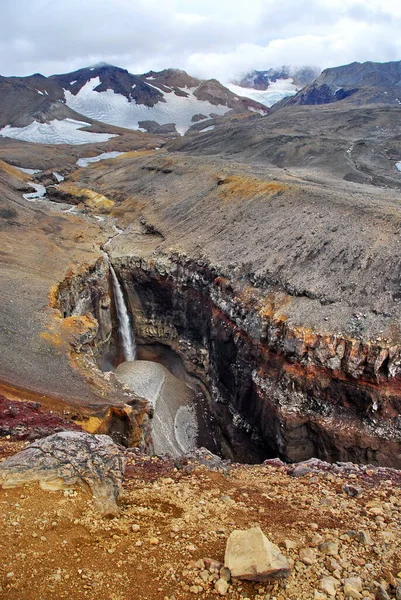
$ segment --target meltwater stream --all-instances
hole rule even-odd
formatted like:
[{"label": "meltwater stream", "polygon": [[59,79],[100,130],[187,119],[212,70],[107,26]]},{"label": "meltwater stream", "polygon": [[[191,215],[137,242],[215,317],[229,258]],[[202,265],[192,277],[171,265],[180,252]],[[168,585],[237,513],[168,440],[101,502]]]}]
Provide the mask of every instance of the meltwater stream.
[{"label": "meltwater stream", "polygon": [[119,332],[121,336],[122,345],[125,361],[134,361],[136,357],[136,347],[133,330],[131,325],[129,316],[122,289],[115,272],[112,266],[110,264],[110,270],[112,277],[114,295],[116,307],[117,317],[119,325]]}]

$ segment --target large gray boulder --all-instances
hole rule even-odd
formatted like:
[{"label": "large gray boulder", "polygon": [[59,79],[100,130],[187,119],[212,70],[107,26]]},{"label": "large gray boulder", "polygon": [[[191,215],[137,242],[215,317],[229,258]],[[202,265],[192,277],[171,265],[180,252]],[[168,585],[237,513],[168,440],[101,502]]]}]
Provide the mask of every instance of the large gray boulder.
[{"label": "large gray boulder", "polygon": [[125,460],[123,455],[118,446],[107,435],[91,435],[85,432],[65,431],[36,441],[25,449],[0,464],[0,485],[4,488],[15,487],[34,482],[38,482],[42,489],[55,490],[76,486],[89,487],[96,502],[98,510],[104,515],[116,515],[118,511],[117,501],[122,483]]},{"label": "large gray boulder", "polygon": [[231,575],[234,578],[256,581],[266,581],[288,577],[290,573],[290,567],[287,558],[282,554],[277,546],[268,540],[259,527],[255,527],[247,530],[236,530],[231,533],[227,541],[225,557],[225,566],[230,569]]}]

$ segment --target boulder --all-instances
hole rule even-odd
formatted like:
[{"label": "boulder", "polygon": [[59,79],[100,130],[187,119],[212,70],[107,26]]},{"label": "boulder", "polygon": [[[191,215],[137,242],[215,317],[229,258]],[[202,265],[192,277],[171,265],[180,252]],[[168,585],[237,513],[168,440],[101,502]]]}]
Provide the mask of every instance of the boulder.
[{"label": "boulder", "polygon": [[114,515],[118,513],[117,501],[123,478],[124,464],[124,457],[118,446],[107,435],[91,435],[85,432],[66,431],[46,437],[35,442],[0,465],[0,485],[4,488],[15,487],[30,483],[38,482],[42,489],[55,490],[76,486],[89,487],[99,510],[104,515]]},{"label": "boulder", "polygon": [[267,538],[259,527],[255,527],[247,530],[236,530],[232,532],[228,538],[225,555],[225,566],[229,569],[233,578],[243,579],[255,581],[266,581],[288,577],[290,573],[290,567],[287,558],[280,551],[280,549]]}]

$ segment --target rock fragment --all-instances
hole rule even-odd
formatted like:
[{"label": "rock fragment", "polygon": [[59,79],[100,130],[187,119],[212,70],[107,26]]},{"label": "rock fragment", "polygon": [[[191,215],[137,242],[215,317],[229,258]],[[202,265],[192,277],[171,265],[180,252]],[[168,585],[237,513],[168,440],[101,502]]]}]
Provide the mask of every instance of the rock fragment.
[{"label": "rock fragment", "polygon": [[118,511],[117,501],[123,479],[124,462],[123,454],[108,435],[91,435],[84,432],[66,431],[51,435],[35,442],[20,452],[10,457],[0,465],[0,485],[5,488],[17,487],[26,484],[38,482],[42,489],[58,490],[75,486],[89,487],[97,504],[99,511],[104,515],[116,515]]},{"label": "rock fragment", "polygon": [[224,579],[221,578],[217,580],[214,587],[215,587],[215,589],[219,594],[220,595],[225,595],[227,592],[229,587],[227,581]]},{"label": "rock fragment", "polygon": [[352,577],[344,579],[344,595],[353,599],[358,600],[362,597],[362,582],[361,578],[357,577]]},{"label": "rock fragment", "polygon": [[331,597],[335,597],[337,589],[340,584],[338,580],[333,577],[327,576],[329,577],[324,577],[320,580],[319,587],[322,591]]},{"label": "rock fragment", "polygon": [[225,566],[229,569],[233,578],[244,579],[255,581],[265,581],[288,577],[290,573],[290,567],[287,558],[282,554],[277,546],[268,540],[259,527],[255,527],[247,530],[236,530],[231,533],[227,542],[225,557]]},{"label": "rock fragment", "polygon": [[312,548],[301,548],[299,551],[299,555],[300,559],[304,564],[309,566],[314,564],[317,560],[316,555],[316,550]]},{"label": "rock fragment", "polygon": [[378,585],[375,591],[375,600],[390,600],[390,597],[385,589],[383,585]]}]

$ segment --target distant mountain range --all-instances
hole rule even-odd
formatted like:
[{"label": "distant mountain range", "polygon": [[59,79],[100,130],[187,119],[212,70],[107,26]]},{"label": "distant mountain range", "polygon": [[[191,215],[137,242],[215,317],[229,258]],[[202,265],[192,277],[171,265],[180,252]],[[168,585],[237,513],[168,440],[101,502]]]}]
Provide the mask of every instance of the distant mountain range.
[{"label": "distant mountain range", "polygon": [[[239,96],[214,79],[204,81],[193,78],[183,71],[172,69],[140,75],[134,75],[121,68],[102,63],[95,66],[81,69],[75,72],[47,77],[37,74],[26,77],[0,77],[0,135],[28,141],[47,143],[85,143],[105,140],[116,134],[113,130],[108,133],[103,124],[133,130],[141,130],[159,134],[183,134],[193,124],[223,115],[231,110],[238,112],[249,111],[267,115],[268,110],[264,105],[251,99]],[[99,121],[103,126],[99,132]]]},{"label": "distant mountain range", "polygon": [[289,106],[330,104],[339,102],[359,106],[372,104],[401,105],[401,61],[385,63],[356,63],[324,70],[320,75],[313,67],[269,69],[264,71],[252,71],[227,87],[216,80],[199,80],[180,70],[174,69],[135,75],[124,69],[103,63],[70,73],[47,77],[37,74],[26,77],[0,77],[0,136],[41,143],[60,144],[80,144],[106,141],[128,130],[138,130],[159,135],[175,136],[184,134],[189,128],[193,134],[207,132],[240,116],[265,115]]}]

